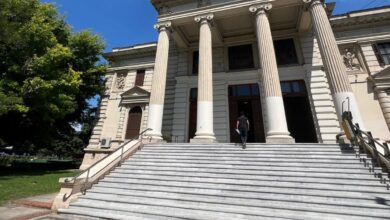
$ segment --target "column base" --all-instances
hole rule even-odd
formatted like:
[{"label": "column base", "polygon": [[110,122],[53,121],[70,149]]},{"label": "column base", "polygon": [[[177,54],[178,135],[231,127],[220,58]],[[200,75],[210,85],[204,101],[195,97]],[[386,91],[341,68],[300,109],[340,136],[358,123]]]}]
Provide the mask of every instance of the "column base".
[{"label": "column base", "polygon": [[196,136],[192,139],[190,139],[190,143],[218,143],[215,138],[214,135],[208,135],[202,134],[204,135],[200,135]]},{"label": "column base", "polygon": [[273,136],[267,136],[266,139],[266,143],[273,144],[291,144],[295,143],[295,139],[290,136],[286,135],[287,136],[281,135],[277,135]]},{"label": "column base", "polygon": [[168,142],[163,139],[164,138],[158,137],[148,136],[144,136],[141,140],[143,144],[151,144],[162,143],[166,143]]},{"label": "column base", "polygon": [[350,92],[339,92],[341,93],[336,93],[332,95],[334,100],[334,102],[340,123],[342,120],[341,116],[343,113],[343,111],[351,111],[354,123],[358,123],[361,129],[361,130],[365,130],[365,128],[364,123],[359,110],[357,102],[355,98],[354,93]]}]

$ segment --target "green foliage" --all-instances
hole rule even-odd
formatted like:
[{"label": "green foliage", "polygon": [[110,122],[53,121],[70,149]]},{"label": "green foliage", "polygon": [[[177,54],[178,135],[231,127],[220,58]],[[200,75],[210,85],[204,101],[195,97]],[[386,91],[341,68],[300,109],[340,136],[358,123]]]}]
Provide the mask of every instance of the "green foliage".
[{"label": "green foliage", "polygon": [[73,171],[50,171],[52,172],[44,171],[22,171],[24,172],[11,170],[9,171],[2,171],[0,175],[0,188],[3,190],[0,190],[0,205],[1,205],[11,200],[33,196],[38,195],[58,192],[60,187],[58,183],[58,178],[66,176],[75,176],[77,173]]},{"label": "green foliage", "polygon": [[90,114],[90,107],[86,101],[103,93],[103,76],[106,70],[106,66],[98,61],[105,47],[101,39],[88,31],[84,31],[77,33],[72,33],[70,27],[58,13],[53,5],[40,3],[39,0],[1,0],[0,6],[0,139],[22,151],[35,151],[40,148],[50,148],[56,151],[66,152],[74,148],[82,149],[83,141],[70,125],[77,123],[84,124]]}]

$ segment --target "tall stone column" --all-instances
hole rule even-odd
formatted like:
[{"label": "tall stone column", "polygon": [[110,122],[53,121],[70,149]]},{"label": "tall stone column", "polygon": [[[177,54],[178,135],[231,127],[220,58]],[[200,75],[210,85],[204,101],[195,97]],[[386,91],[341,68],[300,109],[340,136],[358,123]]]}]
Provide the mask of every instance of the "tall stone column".
[{"label": "tall stone column", "polygon": [[169,46],[170,36],[170,32],[171,22],[163,22],[155,25],[155,27],[159,32],[155,62],[152,84],[150,100],[149,107],[148,124],[148,128],[151,128],[152,130],[147,132],[145,136],[146,136],[155,140],[162,140],[162,135],[161,131],[162,127],[163,112],[165,95],[166,80],[168,65]]},{"label": "tall stone column", "polygon": [[272,8],[272,4],[267,3],[252,6],[248,9],[252,12],[256,14],[256,29],[261,70],[261,74],[260,74],[263,91],[265,99],[265,107],[267,120],[266,135],[266,143],[293,143],[294,139],[290,135],[287,125],[283,100],[280,83],[276,59],[271,30],[267,13]]},{"label": "tall stone column", "polygon": [[[352,114],[354,122],[359,124],[362,129],[364,129],[364,124],[351,86],[347,75],[345,66],[342,61],[337,43],[322,1],[320,0],[303,0],[303,2],[307,4],[311,17],[315,34],[316,36],[326,73],[330,86],[336,109],[340,122],[342,113],[349,108]],[[344,107],[342,106],[344,101]]]},{"label": "tall stone column", "polygon": [[208,14],[195,17],[195,21],[199,23],[200,29],[199,52],[199,59],[198,82],[198,89],[197,112],[197,130],[194,139],[191,140],[191,142],[215,142],[215,137],[213,129],[213,80],[212,53],[212,43],[211,22],[213,18],[213,14]]},{"label": "tall stone column", "polygon": [[384,89],[380,89],[376,88],[376,91],[381,108],[388,127],[390,130],[390,98],[387,93]]}]

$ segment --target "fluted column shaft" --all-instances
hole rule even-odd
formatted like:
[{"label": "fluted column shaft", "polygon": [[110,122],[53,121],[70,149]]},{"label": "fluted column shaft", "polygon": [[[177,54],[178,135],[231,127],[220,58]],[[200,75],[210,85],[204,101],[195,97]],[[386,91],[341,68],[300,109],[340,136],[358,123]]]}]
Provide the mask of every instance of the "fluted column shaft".
[{"label": "fluted column shaft", "polygon": [[256,13],[256,29],[258,45],[260,66],[261,66],[261,74],[260,74],[263,91],[262,91],[265,97],[265,107],[267,120],[266,133],[266,143],[277,143],[294,142],[294,139],[290,135],[287,125],[283,100],[280,83],[277,64],[273,42],[267,11],[271,9],[273,5],[269,4],[263,4],[252,6],[248,9],[252,12]]},{"label": "fluted column shaft", "polygon": [[164,23],[160,23],[155,25],[155,27],[159,32],[155,62],[152,84],[150,100],[149,106],[148,127],[152,129],[151,131],[147,132],[146,136],[151,137],[154,139],[161,140],[162,138],[162,132],[161,134],[164,103],[165,95],[166,79],[168,66],[169,50],[170,28],[171,24],[169,21]]},{"label": "fluted column shaft", "polygon": [[390,98],[386,91],[382,89],[377,89],[376,91],[381,108],[385,119],[388,127],[390,130]]},{"label": "fluted column shaft", "polygon": [[[318,0],[303,0],[303,2],[308,3],[310,13],[314,30],[320,50],[321,55],[326,72],[338,116],[340,121],[341,121],[342,110],[347,110],[347,102],[349,102],[350,110],[352,114],[354,122],[359,123],[360,127],[364,130],[364,124],[351,86],[346,71],[345,65],[343,64],[339,49],[336,40],[322,1]],[[343,108],[343,102],[345,103]]]},{"label": "fluted column shaft", "polygon": [[213,18],[213,14],[208,14],[206,15],[195,17],[195,21],[199,23],[200,28],[199,51],[199,59],[198,82],[198,89],[197,112],[197,130],[195,134],[194,141],[213,142],[215,139],[213,128],[213,80],[212,53],[212,36],[210,24]]}]

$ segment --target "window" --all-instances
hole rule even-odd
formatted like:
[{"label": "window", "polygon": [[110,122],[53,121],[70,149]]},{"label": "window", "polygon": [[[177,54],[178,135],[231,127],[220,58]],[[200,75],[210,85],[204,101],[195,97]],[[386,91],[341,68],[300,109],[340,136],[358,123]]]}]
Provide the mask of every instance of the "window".
[{"label": "window", "polygon": [[199,58],[199,51],[195,51],[193,52],[192,67],[192,73],[193,75],[197,75],[198,74]]},{"label": "window", "polygon": [[228,48],[229,65],[229,69],[232,70],[247,69],[254,68],[254,64],[252,46],[250,43],[249,45],[247,45],[233,46]]},{"label": "window", "polygon": [[258,96],[259,94],[259,88],[257,84],[246,84],[244,85],[239,85],[229,86],[228,90],[230,98],[231,97],[241,97]]},{"label": "window", "polygon": [[135,86],[143,86],[144,82],[145,72],[145,70],[137,70],[135,84]]},{"label": "window", "polygon": [[278,65],[285,65],[298,64],[298,60],[295,48],[294,40],[292,39],[284,39],[282,40],[278,40],[274,41],[275,53]]},{"label": "window", "polygon": [[386,65],[390,65],[390,42],[385,42],[387,43],[382,43],[374,44],[373,47],[375,53],[377,57],[378,61],[382,66]]},{"label": "window", "polygon": [[281,88],[283,95],[293,95],[306,94],[306,88],[304,82],[305,81],[299,80],[295,81],[282,81],[281,84]]}]

